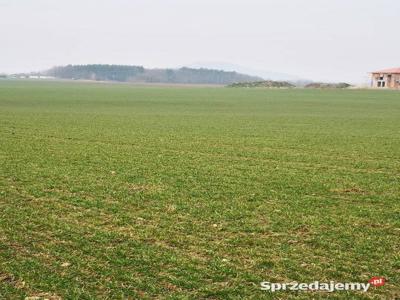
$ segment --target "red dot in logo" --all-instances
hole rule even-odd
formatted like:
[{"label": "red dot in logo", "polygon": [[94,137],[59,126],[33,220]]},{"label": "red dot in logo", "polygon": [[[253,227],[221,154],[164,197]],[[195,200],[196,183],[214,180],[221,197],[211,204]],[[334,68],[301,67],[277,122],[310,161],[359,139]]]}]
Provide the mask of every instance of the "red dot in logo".
[{"label": "red dot in logo", "polygon": [[383,277],[372,277],[368,282],[372,285],[376,287],[379,287],[384,285],[385,283],[385,278]]}]

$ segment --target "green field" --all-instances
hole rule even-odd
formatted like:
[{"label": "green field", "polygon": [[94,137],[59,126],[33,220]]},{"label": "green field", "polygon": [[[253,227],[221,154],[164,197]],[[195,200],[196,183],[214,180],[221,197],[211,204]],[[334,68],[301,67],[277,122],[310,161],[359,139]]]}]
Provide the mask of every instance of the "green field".
[{"label": "green field", "polygon": [[[268,299],[394,299],[400,296],[400,94],[394,91],[343,90],[288,90],[166,87],[142,87],[120,84],[14,81],[2,80],[0,84],[0,299],[18,299],[30,296],[58,299]],[[281,292],[270,293],[260,290],[260,282],[311,282],[315,281],[366,282],[373,276],[384,276],[388,282],[382,287],[371,287],[367,293]]]}]

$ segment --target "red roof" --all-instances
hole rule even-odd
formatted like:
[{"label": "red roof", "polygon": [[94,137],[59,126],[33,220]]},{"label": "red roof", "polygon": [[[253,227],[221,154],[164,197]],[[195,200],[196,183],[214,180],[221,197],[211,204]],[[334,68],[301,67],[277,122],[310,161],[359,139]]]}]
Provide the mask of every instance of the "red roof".
[{"label": "red roof", "polygon": [[375,74],[376,73],[384,74],[388,73],[395,74],[400,74],[400,68],[389,68],[391,69],[386,69],[378,71],[371,72]]}]

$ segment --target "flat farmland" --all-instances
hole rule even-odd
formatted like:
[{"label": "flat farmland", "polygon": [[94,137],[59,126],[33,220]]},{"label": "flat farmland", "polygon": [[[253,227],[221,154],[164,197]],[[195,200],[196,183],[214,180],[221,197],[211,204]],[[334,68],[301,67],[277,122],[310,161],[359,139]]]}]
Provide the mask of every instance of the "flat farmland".
[{"label": "flat farmland", "polygon": [[[0,86],[0,299],[16,299],[30,297],[57,299],[394,299],[400,295],[400,93],[395,91],[351,90],[254,89],[175,87],[158,87],[71,82],[3,81]],[[366,292],[267,292],[260,289],[260,282],[367,282],[373,276],[386,277],[386,285],[371,288]]]}]

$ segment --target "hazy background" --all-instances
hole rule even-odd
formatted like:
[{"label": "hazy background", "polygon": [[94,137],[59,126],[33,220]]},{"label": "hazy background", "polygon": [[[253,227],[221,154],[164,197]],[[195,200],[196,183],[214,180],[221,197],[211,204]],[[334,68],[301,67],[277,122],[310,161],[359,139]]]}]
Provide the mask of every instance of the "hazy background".
[{"label": "hazy background", "polygon": [[209,0],[12,0],[0,0],[0,72],[26,72],[46,69],[54,65],[100,63],[142,65],[146,67],[179,67],[185,65],[220,65],[235,64],[251,69],[286,73],[315,80],[365,82],[369,71],[389,67],[400,67],[400,0]]}]

